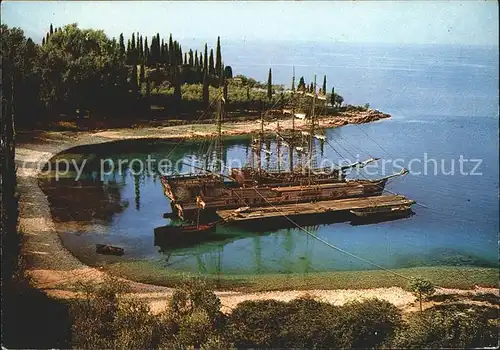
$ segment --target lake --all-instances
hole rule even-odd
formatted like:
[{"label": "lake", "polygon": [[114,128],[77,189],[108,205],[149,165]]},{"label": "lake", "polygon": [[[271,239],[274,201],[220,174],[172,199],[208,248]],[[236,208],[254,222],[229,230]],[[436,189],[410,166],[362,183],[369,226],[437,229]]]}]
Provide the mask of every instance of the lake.
[{"label": "lake", "polygon": [[[391,181],[386,188],[415,200],[414,215],[408,218],[367,225],[353,225],[349,222],[309,227],[312,232],[335,246],[386,268],[425,266],[473,266],[496,267],[498,260],[499,209],[498,202],[498,48],[431,46],[369,46],[338,44],[274,43],[245,43],[223,44],[224,58],[233,68],[234,74],[245,74],[265,81],[268,68],[273,67],[274,83],[290,85],[293,65],[298,79],[302,75],[308,82],[316,72],[319,85],[326,73],[330,90],[333,83],[347,103],[366,103],[392,115],[391,119],[363,125],[350,125],[325,131],[330,144],[318,149],[318,157],[338,162],[340,155],[351,160],[379,157],[387,161],[352,177],[378,177],[399,170],[397,163],[411,169],[411,174]],[[101,159],[164,158],[170,153],[176,142],[144,140],[80,148],[70,151],[90,158],[83,176],[77,184],[71,178],[59,181],[42,181],[42,188],[48,195],[57,229],[65,246],[85,263],[97,265],[124,260],[141,260],[179,271],[220,274],[311,273],[319,271],[359,270],[375,268],[369,264],[336,251],[295,228],[255,233],[225,225],[216,228],[220,239],[188,248],[169,250],[154,245],[153,228],[169,223],[161,214],[170,211],[169,201],[163,194],[159,178],[154,174],[125,166],[101,179],[97,171]],[[224,158],[245,161],[248,157],[250,140],[247,136],[224,140]],[[205,156],[207,142],[182,143],[171,155],[172,160]],[[122,257],[97,256],[94,251],[95,242],[124,246],[126,254]],[[460,169],[460,158],[467,160]],[[268,146],[275,151],[275,141]]]}]

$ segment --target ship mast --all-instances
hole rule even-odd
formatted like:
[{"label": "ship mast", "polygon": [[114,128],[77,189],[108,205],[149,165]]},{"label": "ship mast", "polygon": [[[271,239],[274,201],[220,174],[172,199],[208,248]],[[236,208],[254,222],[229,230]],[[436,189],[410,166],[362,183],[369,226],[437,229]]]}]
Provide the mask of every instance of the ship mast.
[{"label": "ship mast", "polygon": [[313,94],[312,108],[311,115],[311,122],[309,134],[309,151],[308,149],[309,156],[308,175],[309,181],[309,185],[311,185],[312,181],[311,177],[313,164],[313,153],[314,149],[313,145],[314,141],[314,135],[315,113],[316,91],[316,75],[314,75],[314,79],[313,88],[314,89]]},{"label": "ship mast", "polygon": [[294,97],[295,93],[295,68],[293,67],[292,88],[291,109],[292,127],[292,131],[291,136],[289,143],[289,168],[290,172],[293,172],[293,160],[294,142],[295,132],[295,107],[294,109],[295,103]]},{"label": "ship mast", "polygon": [[224,115],[224,108],[225,100],[222,94],[218,102],[218,107],[216,123],[217,129],[216,150],[216,172],[221,173],[223,170],[221,162],[222,162],[223,147],[222,136],[222,123]]}]

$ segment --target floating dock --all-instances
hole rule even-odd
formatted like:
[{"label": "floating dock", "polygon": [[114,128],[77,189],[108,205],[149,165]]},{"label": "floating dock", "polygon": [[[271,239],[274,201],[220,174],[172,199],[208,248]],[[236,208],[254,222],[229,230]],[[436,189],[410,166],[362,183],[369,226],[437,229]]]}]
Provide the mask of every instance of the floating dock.
[{"label": "floating dock", "polygon": [[352,215],[352,210],[373,210],[373,215],[377,215],[377,211],[386,212],[389,208],[396,212],[403,211],[410,211],[410,206],[416,202],[401,195],[384,195],[368,197],[321,201],[305,203],[290,204],[249,208],[242,212],[238,212],[233,209],[217,210],[217,213],[226,223],[247,224],[265,221],[280,220],[288,218],[292,220],[303,219],[307,218],[312,219],[317,216],[327,216]]}]

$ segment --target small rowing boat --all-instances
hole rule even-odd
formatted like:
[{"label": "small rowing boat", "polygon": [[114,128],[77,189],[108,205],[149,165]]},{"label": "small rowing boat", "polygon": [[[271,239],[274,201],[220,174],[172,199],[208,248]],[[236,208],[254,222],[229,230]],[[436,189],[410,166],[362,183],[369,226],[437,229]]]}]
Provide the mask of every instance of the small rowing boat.
[{"label": "small rowing boat", "polygon": [[120,256],[124,255],[124,249],[122,248],[104,244],[96,244],[96,253],[106,255],[113,255]]}]

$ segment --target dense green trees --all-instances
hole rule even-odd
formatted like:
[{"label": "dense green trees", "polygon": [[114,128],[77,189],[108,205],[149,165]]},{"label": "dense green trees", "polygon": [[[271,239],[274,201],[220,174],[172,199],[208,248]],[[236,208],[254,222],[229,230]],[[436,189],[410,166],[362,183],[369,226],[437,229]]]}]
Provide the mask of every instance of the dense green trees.
[{"label": "dense green trees", "polygon": [[59,114],[74,116],[77,109],[91,111],[93,115],[102,113],[119,115],[123,113],[134,113],[145,106],[143,102],[146,78],[151,71],[161,71],[161,74],[153,73],[149,83],[158,91],[159,85],[175,87],[175,98],[168,103],[168,111],[181,111],[173,103],[178,100],[181,93],[180,85],[185,83],[200,84],[205,80],[212,86],[219,86],[224,74],[227,79],[232,77],[231,67],[223,65],[220,38],[217,41],[216,63],[212,49],[208,58],[208,44],[204,48],[205,54],[191,49],[184,52],[181,46],[170,34],[168,42],[157,33],[149,38],[138,32],[133,32],[127,40],[122,32],[117,40],[108,38],[101,30],[79,29],[75,23],[61,28],[55,28],[51,25],[40,46],[25,37],[22,30],[2,25],[2,33],[4,73],[7,79],[11,73],[15,92],[13,106],[21,126],[27,126],[33,121],[42,122],[45,115],[56,119]]},{"label": "dense green trees", "polygon": [[[13,74],[14,88],[14,107],[16,118],[21,126],[27,126],[34,121],[46,125],[49,120],[56,122],[61,118],[73,118],[77,115],[76,110],[84,111],[85,115],[104,116],[108,119],[114,116],[127,116],[131,118],[150,109],[159,116],[166,116],[195,112],[208,105],[207,88],[222,88],[227,101],[232,100],[226,106],[228,110],[255,110],[258,95],[265,99],[271,102],[275,100],[274,91],[281,88],[272,84],[272,71],[269,70],[267,86],[244,76],[233,77],[232,67],[223,64],[220,38],[218,38],[215,52],[205,44],[202,53],[192,49],[183,51],[181,44],[170,35],[167,41],[158,33],[149,37],[135,31],[127,39],[122,32],[117,39],[107,37],[102,30],[79,29],[75,23],[61,28],[55,28],[47,33],[41,46],[26,38],[21,30],[2,26],[4,48],[4,66],[12,62],[12,70],[4,69],[4,75]],[[182,105],[183,98],[184,84],[198,85],[196,99]],[[298,88],[302,90],[311,89],[301,76]],[[341,96],[334,96],[335,106],[342,106]],[[161,108],[150,108],[149,102]],[[144,85],[148,79],[149,89]],[[150,94],[146,99],[146,89]]]}]

